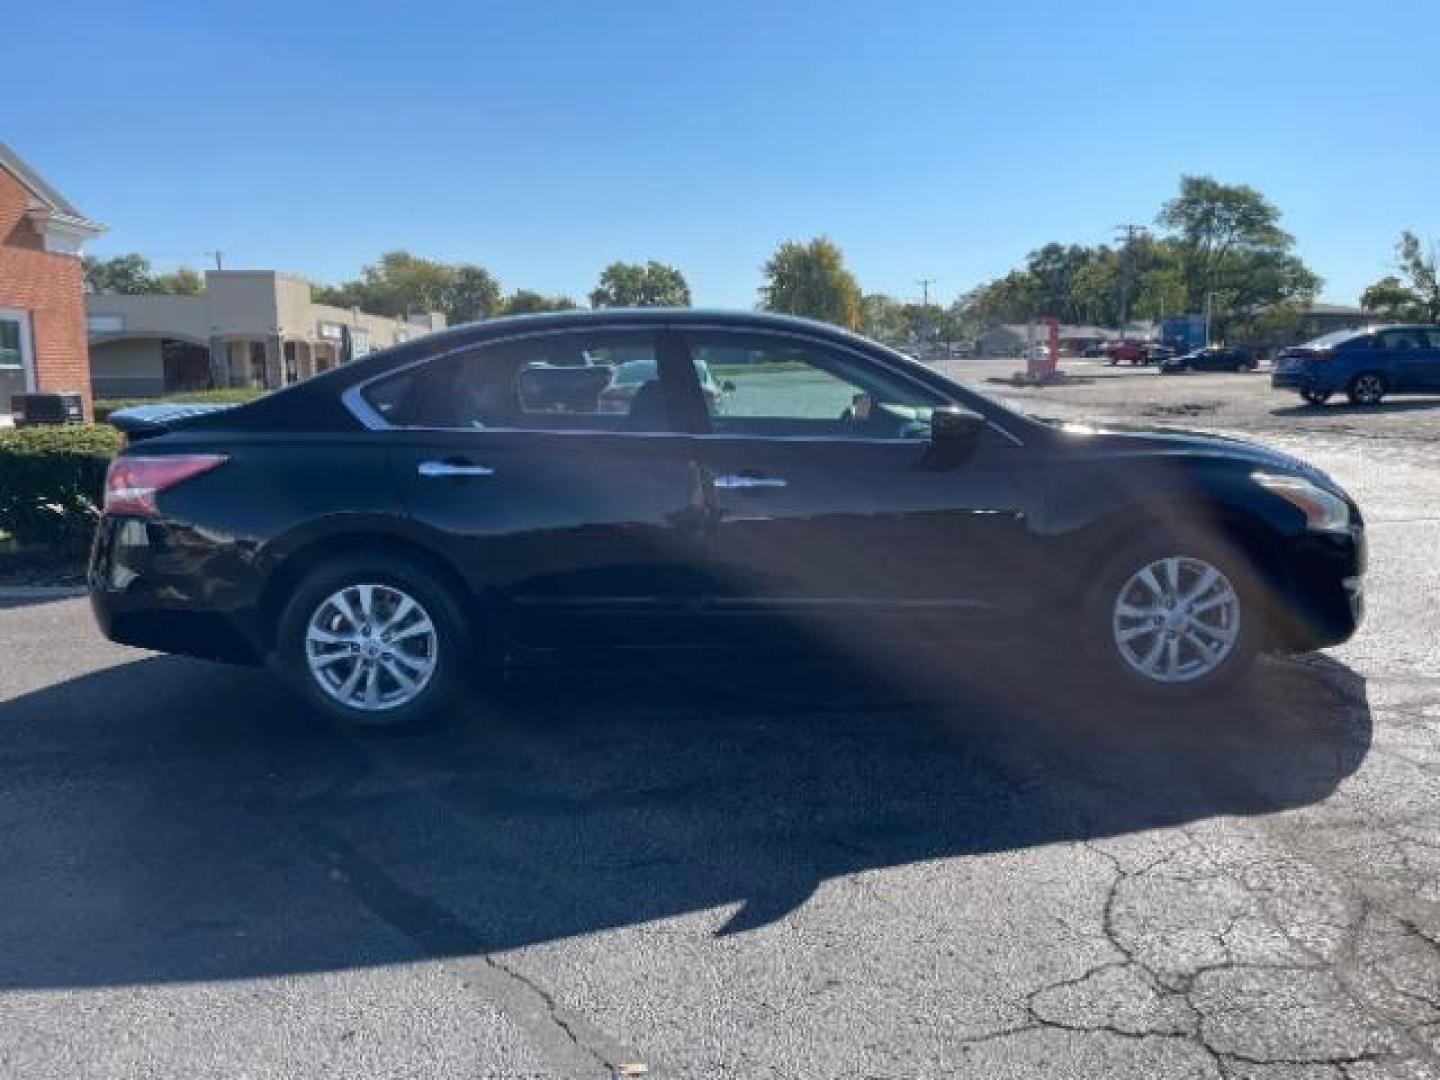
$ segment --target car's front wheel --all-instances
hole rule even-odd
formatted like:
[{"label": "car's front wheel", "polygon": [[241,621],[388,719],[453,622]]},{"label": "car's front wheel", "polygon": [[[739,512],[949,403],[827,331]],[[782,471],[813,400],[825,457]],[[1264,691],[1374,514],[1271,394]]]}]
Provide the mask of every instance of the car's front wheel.
[{"label": "car's front wheel", "polygon": [[405,560],[379,554],[346,557],[309,575],[294,592],[280,619],[274,664],[306,701],[323,713],[357,729],[394,731],[421,727],[440,719],[458,698],[473,640],[462,608],[432,574]]},{"label": "car's front wheel", "polygon": [[1302,390],[1301,395],[1302,399],[1308,404],[1314,406],[1322,406],[1330,399],[1331,393],[1327,391],[1307,390]]},{"label": "car's front wheel", "polygon": [[1119,682],[1155,697],[1181,698],[1224,688],[1249,669],[1262,639],[1263,616],[1254,599],[1261,594],[1247,560],[1227,546],[1207,539],[1178,537],[1133,545],[1112,560],[1100,577],[1089,601],[1087,631],[1105,667]]}]

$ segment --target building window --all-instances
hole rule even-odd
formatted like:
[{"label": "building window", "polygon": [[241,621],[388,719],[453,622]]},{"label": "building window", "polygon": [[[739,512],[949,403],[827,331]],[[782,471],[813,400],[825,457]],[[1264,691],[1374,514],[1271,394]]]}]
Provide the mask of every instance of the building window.
[{"label": "building window", "polygon": [[11,409],[11,399],[13,395],[27,392],[31,387],[31,368],[32,362],[28,313],[16,310],[0,309],[0,413],[9,413]]},{"label": "building window", "polygon": [[123,332],[125,328],[125,321],[123,316],[118,314],[89,314],[86,318],[88,332],[93,335],[99,334]]}]

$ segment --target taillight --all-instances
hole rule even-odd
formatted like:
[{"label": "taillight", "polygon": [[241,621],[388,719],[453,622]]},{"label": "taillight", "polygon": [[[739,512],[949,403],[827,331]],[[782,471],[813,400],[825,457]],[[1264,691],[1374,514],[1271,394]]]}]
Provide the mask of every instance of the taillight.
[{"label": "taillight", "polygon": [[209,454],[187,454],[168,456],[122,456],[114,459],[107,470],[104,494],[104,509],[106,513],[145,516],[156,516],[158,511],[155,499],[159,493],[177,484],[215,468],[229,460],[225,455]]},{"label": "taillight", "polygon": [[1307,354],[1307,358],[1314,360],[1320,360],[1322,361],[1331,359],[1332,353],[1331,349],[1313,349]]}]

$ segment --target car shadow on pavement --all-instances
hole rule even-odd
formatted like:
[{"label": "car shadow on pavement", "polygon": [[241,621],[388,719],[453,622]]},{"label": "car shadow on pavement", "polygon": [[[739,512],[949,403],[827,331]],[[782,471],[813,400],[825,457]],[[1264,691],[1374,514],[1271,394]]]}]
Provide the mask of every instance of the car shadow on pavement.
[{"label": "car shadow on pavement", "polygon": [[1278,407],[1271,410],[1271,415],[1283,417],[1295,416],[1310,417],[1357,415],[1373,416],[1388,413],[1440,410],[1440,397],[1428,398],[1409,398],[1402,400],[1387,400],[1376,406],[1355,405],[1342,400],[1330,402],[1322,406],[1299,404]]},{"label": "car shadow on pavement", "polygon": [[1363,679],[1321,656],[1265,663],[1245,689],[1207,704],[1169,708],[1120,700],[1056,675],[1041,659],[984,657],[973,663],[918,657],[864,656],[834,661],[674,668],[596,666],[518,674],[456,729],[411,738],[359,739],[309,719],[267,674],[172,658],[150,658],[98,671],[0,704],[5,767],[0,792],[0,983],[11,988],[111,985],[267,976],[492,952],[700,912],[712,912],[715,934],[741,933],[794,913],[824,881],[856,872],[1123,835],[1226,815],[1266,814],[1323,800],[1364,760],[1372,735]]}]

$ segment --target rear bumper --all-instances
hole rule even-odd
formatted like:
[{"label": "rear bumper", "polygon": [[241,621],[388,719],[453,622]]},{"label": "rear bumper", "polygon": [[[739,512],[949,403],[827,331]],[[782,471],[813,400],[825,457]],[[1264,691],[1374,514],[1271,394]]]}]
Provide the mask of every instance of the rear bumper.
[{"label": "rear bumper", "polygon": [[1284,370],[1277,369],[1271,374],[1271,388],[1298,392],[1309,391],[1324,393],[1334,393],[1340,386],[1335,380],[1333,373],[1320,371],[1307,367],[1297,367]]},{"label": "rear bumper", "polygon": [[237,589],[231,549],[191,532],[150,520],[106,517],[101,520],[94,542],[87,582],[92,610],[103,635],[119,644],[232,663],[259,664],[265,654],[255,609]]}]

